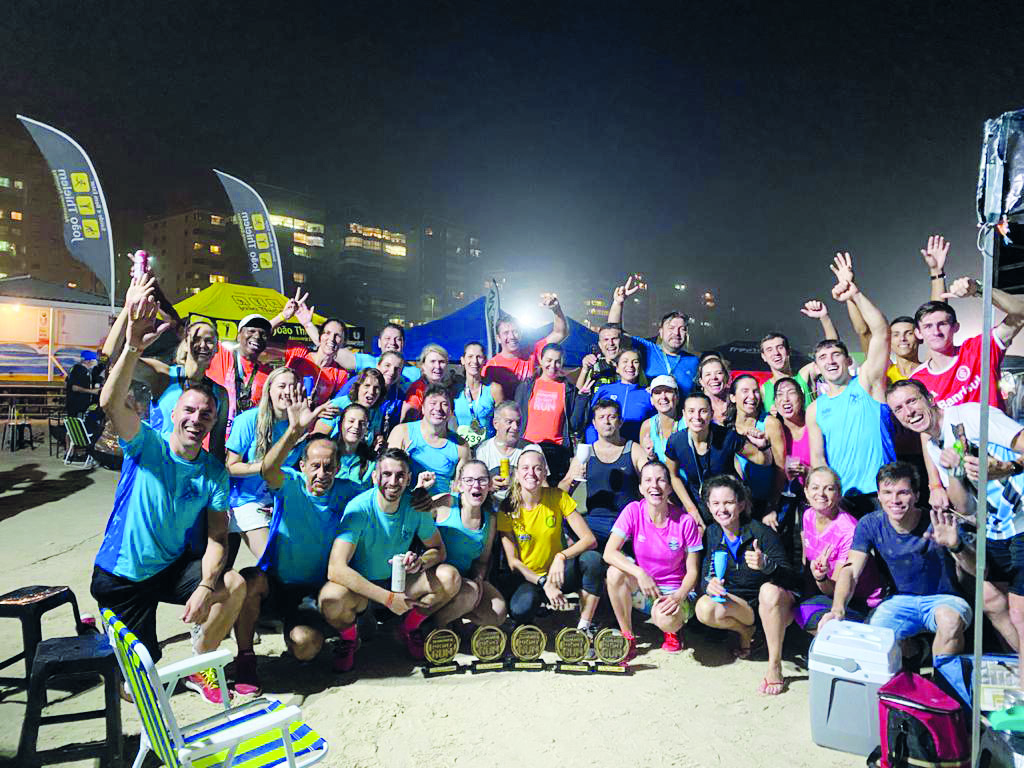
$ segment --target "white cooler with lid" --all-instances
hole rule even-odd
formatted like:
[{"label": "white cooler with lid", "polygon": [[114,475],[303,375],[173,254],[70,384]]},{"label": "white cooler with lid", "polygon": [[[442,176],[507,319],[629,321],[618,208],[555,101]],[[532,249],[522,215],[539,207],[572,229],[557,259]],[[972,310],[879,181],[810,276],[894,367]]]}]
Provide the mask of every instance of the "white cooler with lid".
[{"label": "white cooler with lid", "polygon": [[812,739],[818,745],[867,757],[880,743],[877,691],[900,670],[902,659],[900,645],[891,629],[847,621],[831,621],[826,624],[812,643],[809,655],[810,702]]}]

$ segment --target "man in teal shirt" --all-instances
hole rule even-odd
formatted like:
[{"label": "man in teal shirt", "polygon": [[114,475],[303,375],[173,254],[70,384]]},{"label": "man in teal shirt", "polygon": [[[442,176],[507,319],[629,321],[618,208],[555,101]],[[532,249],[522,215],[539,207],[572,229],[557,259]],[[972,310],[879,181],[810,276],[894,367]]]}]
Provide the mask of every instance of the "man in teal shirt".
[{"label": "man in teal shirt", "polygon": [[[402,617],[401,633],[412,657],[422,659],[422,639],[420,626],[426,618],[452,599],[461,588],[461,577],[454,567],[444,562],[446,555],[445,545],[429,511],[414,508],[411,495],[406,493],[411,477],[411,462],[407,453],[401,449],[389,448],[380,457],[373,473],[374,486],[351,501],[346,508],[331,553],[327,576],[339,589],[338,608],[342,625],[340,655],[347,654],[347,664],[343,661],[340,668],[352,668],[358,640],[356,618],[374,601]],[[398,558],[403,562],[406,575],[404,590],[391,591],[392,558]],[[415,537],[426,547],[420,555],[411,550]]]}]

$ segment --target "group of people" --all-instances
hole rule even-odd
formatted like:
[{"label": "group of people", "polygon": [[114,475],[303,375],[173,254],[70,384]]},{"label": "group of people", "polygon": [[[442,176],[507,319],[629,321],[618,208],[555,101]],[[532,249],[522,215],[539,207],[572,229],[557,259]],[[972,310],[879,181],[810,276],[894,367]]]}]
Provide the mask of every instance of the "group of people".
[{"label": "group of people", "polygon": [[[980,336],[955,346],[956,313],[947,300],[978,295],[978,281],[965,277],[945,285],[946,241],[935,235],[922,252],[931,280],[931,301],[891,322],[859,289],[849,253],[834,258],[832,298],[846,306],[864,356],[856,366],[821,300],[808,301],[801,312],[823,326],[811,363],[793,371],[788,338],[772,331],[760,342],[768,377],[731,371],[727,358],[687,353],[687,317],[674,311],[663,317],[654,340],[624,334],[625,301],[644,286],[634,275],[615,289],[607,323],[598,332],[598,350],[571,376],[564,369],[568,324],[553,293],[540,297],[554,318],[551,334],[528,346],[512,317],[497,322],[498,353],[489,359],[481,342],[466,343],[455,369],[443,343],[427,344],[413,364],[406,357],[403,328],[389,324],[377,335],[378,357],[346,348],[344,323],[334,318],[315,326],[307,298],[298,292],[273,319],[253,314],[240,321],[235,345],[221,344],[213,324],[200,320],[175,328],[151,275],[136,276],[105,346],[111,363],[99,400],[125,455],[115,502],[93,573],[92,595],[126,621],[157,658],[156,609],[159,602],[182,603],[196,652],[215,649],[233,628],[238,651],[230,678],[240,695],[261,690],[254,639],[261,617],[280,620],[290,655],[311,662],[331,639],[335,671],[352,671],[360,640],[391,615],[411,656],[422,659],[424,635],[433,627],[528,624],[544,611],[570,611],[577,595],[579,629],[595,634],[603,597],[635,655],[634,620],[646,616],[663,634],[662,650],[679,652],[689,620],[733,634],[735,656],[747,657],[762,637],[769,664],[758,690],[771,695],[783,692],[782,649],[790,624],[812,634],[831,619],[859,620],[892,628],[902,641],[930,631],[934,655],[959,652],[973,616],[960,591],[974,572],[972,525],[980,424],[989,421],[988,553],[985,612],[1009,648],[1024,648],[1024,435],[1003,412],[996,382],[1003,353],[1024,322],[1024,300],[995,291],[995,303],[1006,315],[992,335],[990,408],[980,411]],[[278,367],[266,360],[275,327],[294,318],[305,327],[314,349],[291,341],[277,350]],[[147,411],[129,396],[140,363],[162,380]],[[180,342],[172,362],[146,356],[149,346],[175,329]],[[212,702],[225,697],[212,674],[196,673],[186,683]],[[258,564],[236,571],[233,563],[243,541]]]}]

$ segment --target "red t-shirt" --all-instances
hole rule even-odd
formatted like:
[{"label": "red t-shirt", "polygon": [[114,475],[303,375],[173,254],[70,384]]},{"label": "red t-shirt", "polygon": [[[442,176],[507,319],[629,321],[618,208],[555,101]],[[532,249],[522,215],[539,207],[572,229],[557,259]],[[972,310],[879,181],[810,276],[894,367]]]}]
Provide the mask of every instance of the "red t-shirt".
[{"label": "red t-shirt", "polygon": [[[929,363],[923,364],[911,374],[911,378],[921,381],[929,391],[940,408],[945,408],[949,406],[980,401],[981,371],[981,335],[966,340],[960,347],[956,360],[944,371],[936,372],[930,368]],[[1005,349],[997,337],[993,334],[990,350],[990,362],[991,370],[989,404],[1002,409],[1006,408],[998,388],[1001,362],[1005,354]]]},{"label": "red t-shirt", "polygon": [[[206,375],[214,381],[232,392],[234,387],[235,365],[236,356],[235,349],[228,349],[222,343],[212,360]],[[240,355],[243,374],[241,384],[243,388],[251,381],[251,401],[254,407],[258,405],[266,379],[273,367],[263,362],[258,362],[254,376],[252,363]]]},{"label": "red t-shirt", "polygon": [[511,357],[501,354],[496,355],[486,362],[482,370],[481,374],[486,382],[498,382],[502,387],[506,398],[512,398],[518,384],[532,377],[539,363],[541,352],[547,341],[546,337],[538,341],[530,351],[523,357]]},{"label": "red t-shirt", "polygon": [[524,437],[528,442],[539,443],[546,441],[563,444],[562,425],[565,414],[565,383],[539,378],[535,381],[533,391],[530,398],[526,429]]},{"label": "red t-shirt", "polygon": [[308,376],[312,377],[315,384],[313,395],[314,407],[322,404],[333,397],[341,388],[349,377],[349,373],[332,361],[328,366],[320,367],[313,359],[314,353],[301,343],[295,342],[289,342],[286,346],[286,360],[285,365],[294,371],[299,378],[301,385],[304,377]]}]

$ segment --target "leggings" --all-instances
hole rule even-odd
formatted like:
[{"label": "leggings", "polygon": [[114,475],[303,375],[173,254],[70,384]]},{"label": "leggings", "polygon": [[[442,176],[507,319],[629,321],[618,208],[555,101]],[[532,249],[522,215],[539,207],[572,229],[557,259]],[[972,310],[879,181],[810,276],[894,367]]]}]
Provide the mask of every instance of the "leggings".
[{"label": "leggings", "polygon": [[[581,589],[591,594],[601,595],[603,591],[606,566],[600,553],[594,550],[590,550],[565,562],[565,574],[562,589],[564,593],[577,592]],[[517,572],[509,575],[502,591],[508,600],[510,617],[517,623],[528,623],[532,621],[541,605],[547,600],[542,587],[527,581]]]}]

